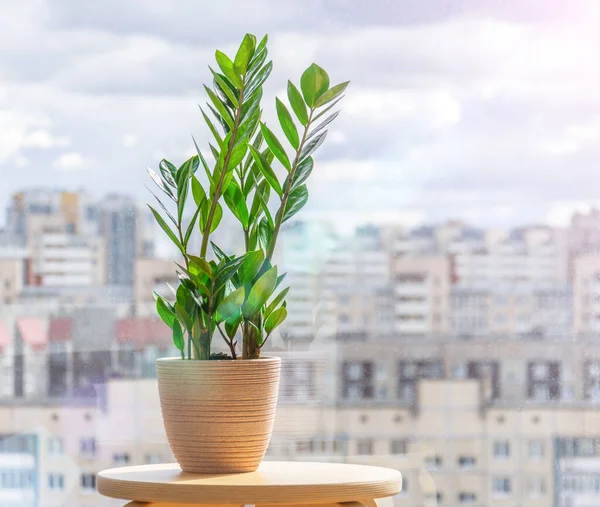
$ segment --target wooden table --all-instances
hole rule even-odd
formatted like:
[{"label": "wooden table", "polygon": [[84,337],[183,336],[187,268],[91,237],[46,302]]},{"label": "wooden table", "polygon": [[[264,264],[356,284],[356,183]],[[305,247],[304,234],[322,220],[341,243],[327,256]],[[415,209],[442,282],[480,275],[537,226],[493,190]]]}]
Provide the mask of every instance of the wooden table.
[{"label": "wooden table", "polygon": [[370,466],[342,464],[290,462],[263,462],[257,471],[249,473],[211,475],[183,473],[177,464],[162,464],[116,468],[103,471],[98,475],[97,488],[102,495],[132,501],[124,507],[173,507],[181,505],[237,507],[252,504],[256,507],[318,505],[332,507],[343,505],[349,507],[378,507],[376,500],[390,497],[400,492],[402,480],[400,472],[391,469]]}]

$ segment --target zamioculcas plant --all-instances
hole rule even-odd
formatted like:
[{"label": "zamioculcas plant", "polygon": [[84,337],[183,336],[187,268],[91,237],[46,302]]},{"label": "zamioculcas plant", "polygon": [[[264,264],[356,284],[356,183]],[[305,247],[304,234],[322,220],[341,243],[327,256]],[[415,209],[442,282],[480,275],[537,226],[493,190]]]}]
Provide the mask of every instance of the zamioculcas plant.
[{"label": "zamioculcas plant", "polygon": [[[272,262],[282,224],[294,216],[307,203],[308,191],[305,183],[313,168],[313,154],[325,140],[327,133],[325,128],[340,112],[330,112],[341,98],[349,82],[330,86],[329,75],[314,63],[303,72],[298,87],[289,80],[287,86],[288,106],[279,98],[275,98],[275,109],[283,137],[279,136],[261,120],[263,85],[271,72],[272,64],[268,59],[266,35],[257,45],[256,37],[247,33],[233,59],[216,50],[217,70],[210,68],[213,78],[212,87],[204,86],[208,99],[206,107],[200,107],[202,116],[214,140],[209,144],[211,164],[194,141],[197,154],[178,167],[163,159],[158,172],[147,170],[154,182],[173,204],[169,207],[154,195],[163,213],[149,207],[159,225],[181,253],[182,261],[177,263],[178,287],[172,289],[174,302],[155,293],[158,314],[173,331],[173,340],[183,359],[210,359],[213,336],[217,333],[224,339],[233,358],[258,359],[261,349],[273,332],[287,317],[286,296],[290,287],[279,289],[284,276]],[[219,224],[226,206],[240,223],[246,251],[239,255],[230,255],[209,240]],[[201,235],[200,251],[190,252],[190,239],[195,232]],[[187,210],[192,219],[183,221]],[[241,334],[242,344],[238,348],[238,338]],[[273,169],[275,161],[281,168]],[[209,260],[209,242],[212,250]]]}]

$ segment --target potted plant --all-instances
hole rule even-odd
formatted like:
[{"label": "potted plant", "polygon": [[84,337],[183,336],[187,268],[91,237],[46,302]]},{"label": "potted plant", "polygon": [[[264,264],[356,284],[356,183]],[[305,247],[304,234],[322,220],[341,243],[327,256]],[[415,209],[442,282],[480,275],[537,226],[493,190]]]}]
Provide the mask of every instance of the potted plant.
[{"label": "potted plant", "polygon": [[[166,160],[160,162],[158,172],[148,169],[150,176],[171,203],[167,205],[153,194],[162,211],[149,207],[159,225],[181,254],[176,270],[180,282],[171,299],[155,293],[157,313],[172,330],[174,343],[181,357],[157,360],[157,376],[164,424],[172,451],[184,472],[223,473],[252,471],[257,468],[269,444],[278,397],[280,358],[261,356],[261,349],[287,315],[286,296],[290,287],[280,288],[285,276],[272,261],[282,225],[307,203],[308,191],[305,183],[313,168],[313,154],[326,139],[326,127],[339,113],[330,111],[341,98],[348,82],[331,86],[325,70],[313,63],[302,75],[299,88],[288,80],[287,88],[288,108],[280,98],[275,98],[275,107],[284,142],[262,120],[262,88],[272,69],[272,62],[267,60],[267,36],[258,43],[254,35],[246,34],[233,59],[216,50],[217,70],[210,68],[213,78],[212,87],[205,86],[208,99],[207,108],[200,107],[203,118],[214,139],[209,145],[212,163],[193,140],[198,153],[178,167]],[[234,254],[226,252],[209,240],[227,208],[239,222],[244,239],[245,251]],[[211,349],[215,334],[226,343],[229,354],[214,354]],[[193,233],[201,234],[200,252],[190,252],[188,247]],[[190,222],[184,219],[185,211],[194,211]]]}]

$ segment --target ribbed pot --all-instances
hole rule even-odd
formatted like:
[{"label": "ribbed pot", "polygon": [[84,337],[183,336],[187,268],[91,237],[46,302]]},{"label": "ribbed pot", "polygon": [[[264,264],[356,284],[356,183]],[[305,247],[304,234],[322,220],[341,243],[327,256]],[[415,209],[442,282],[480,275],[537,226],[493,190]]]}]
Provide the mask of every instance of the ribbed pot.
[{"label": "ribbed pot", "polygon": [[161,358],[156,361],[159,394],[164,425],[171,450],[183,471],[197,473],[230,473],[255,471],[263,458],[270,441],[276,410],[279,386],[281,360],[277,357],[267,357],[254,360],[183,360],[179,358]]}]

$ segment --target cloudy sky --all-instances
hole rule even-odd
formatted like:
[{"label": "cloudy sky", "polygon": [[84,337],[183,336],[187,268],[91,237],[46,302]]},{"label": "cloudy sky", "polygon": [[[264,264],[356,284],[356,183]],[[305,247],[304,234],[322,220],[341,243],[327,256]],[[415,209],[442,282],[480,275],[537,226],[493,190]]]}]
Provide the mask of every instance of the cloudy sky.
[{"label": "cloudy sky", "polygon": [[102,2],[77,2],[70,0],[3,0],[0,9],[0,224],[10,192],[35,184],[73,189],[85,188],[94,196],[117,190],[146,200],[146,166],[155,167],[163,155],[177,163],[192,153],[191,133],[205,146],[208,137],[195,104],[205,100],[202,90],[216,47],[232,53],[245,32],[268,33],[275,68],[266,91],[266,119],[273,118],[275,93],[283,97],[287,78],[297,81],[303,69],[314,61],[327,69],[333,82],[352,80],[341,114],[319,154],[310,186],[311,200],[304,216],[334,219],[340,224],[399,220],[408,224],[460,217],[477,225],[507,226],[534,222],[564,223],[570,211],[598,199],[600,192],[600,72],[597,50],[600,45],[600,2],[572,0],[478,0],[316,0],[290,1],[106,0]]}]

